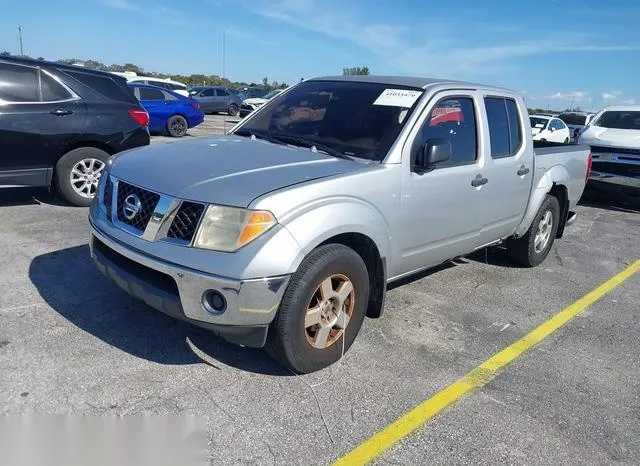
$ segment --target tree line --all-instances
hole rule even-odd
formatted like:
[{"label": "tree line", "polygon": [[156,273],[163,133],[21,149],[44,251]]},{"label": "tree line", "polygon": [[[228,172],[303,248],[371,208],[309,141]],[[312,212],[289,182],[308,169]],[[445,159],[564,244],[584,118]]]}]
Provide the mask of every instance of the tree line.
[{"label": "tree line", "polygon": [[[234,88],[249,87],[263,87],[270,91],[274,89],[283,89],[289,86],[286,82],[270,81],[265,76],[260,83],[251,82],[235,81],[215,75],[195,74],[188,75],[161,73],[149,71],[145,71],[141,66],[131,63],[107,65],[99,61],[93,60],[84,60],[73,58],[56,60],[55,63],[68,64],[81,63],[87,68],[115,72],[121,72],[130,71],[134,72],[138,75],[168,79],[180,82],[188,86],[205,85],[230,87]],[[11,56],[11,53],[5,51],[0,53],[0,56]],[[42,57],[37,57],[37,60],[46,60]],[[33,57],[24,56],[28,59]]]}]

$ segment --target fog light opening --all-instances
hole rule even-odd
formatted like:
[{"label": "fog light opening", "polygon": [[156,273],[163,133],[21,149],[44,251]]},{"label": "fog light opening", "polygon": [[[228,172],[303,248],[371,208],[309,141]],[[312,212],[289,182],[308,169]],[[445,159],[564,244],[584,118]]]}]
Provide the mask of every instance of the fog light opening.
[{"label": "fog light opening", "polygon": [[213,290],[208,290],[203,294],[202,298],[202,302],[203,306],[208,312],[215,313],[221,313],[225,311],[227,306],[226,300],[222,294],[217,291]]}]

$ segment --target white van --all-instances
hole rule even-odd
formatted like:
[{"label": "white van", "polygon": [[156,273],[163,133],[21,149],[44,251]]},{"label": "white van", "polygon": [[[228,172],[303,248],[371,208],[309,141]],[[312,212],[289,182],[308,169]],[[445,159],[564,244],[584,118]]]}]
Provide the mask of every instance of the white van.
[{"label": "white van", "polygon": [[165,88],[187,97],[189,96],[189,92],[187,90],[187,86],[182,83],[168,79],[157,78],[157,77],[140,76],[131,71],[127,71],[123,72],[111,72],[124,77],[130,82],[138,82]]}]

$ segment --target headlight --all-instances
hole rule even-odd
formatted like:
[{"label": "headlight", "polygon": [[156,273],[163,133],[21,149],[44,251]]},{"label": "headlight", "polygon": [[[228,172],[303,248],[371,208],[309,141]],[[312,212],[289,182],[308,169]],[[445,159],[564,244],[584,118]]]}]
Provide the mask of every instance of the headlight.
[{"label": "headlight", "polygon": [[215,205],[209,205],[202,220],[195,239],[194,247],[226,252],[233,252],[254,240],[267,231],[277,223],[273,215],[267,211],[259,211]]}]

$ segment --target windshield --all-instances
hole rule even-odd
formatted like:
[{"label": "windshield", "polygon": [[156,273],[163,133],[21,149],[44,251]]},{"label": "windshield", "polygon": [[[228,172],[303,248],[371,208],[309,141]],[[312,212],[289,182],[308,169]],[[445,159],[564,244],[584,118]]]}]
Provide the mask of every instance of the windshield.
[{"label": "windshield", "polygon": [[565,114],[561,114],[557,117],[560,118],[565,124],[570,125],[579,125],[584,126],[586,122],[586,115]]},{"label": "windshield", "polygon": [[422,89],[373,83],[346,81],[307,81],[299,84],[287,92],[271,99],[260,112],[236,130],[242,133],[253,132],[272,138],[282,136],[302,138],[309,142],[314,142],[344,155],[378,161],[384,158],[408,119],[423,91]]},{"label": "windshield", "polygon": [[606,111],[592,124],[595,126],[614,129],[623,129],[640,130],[640,111]]},{"label": "windshield", "polygon": [[530,120],[532,128],[536,128],[541,129],[545,128],[549,120],[544,118],[534,117],[530,117]]}]

